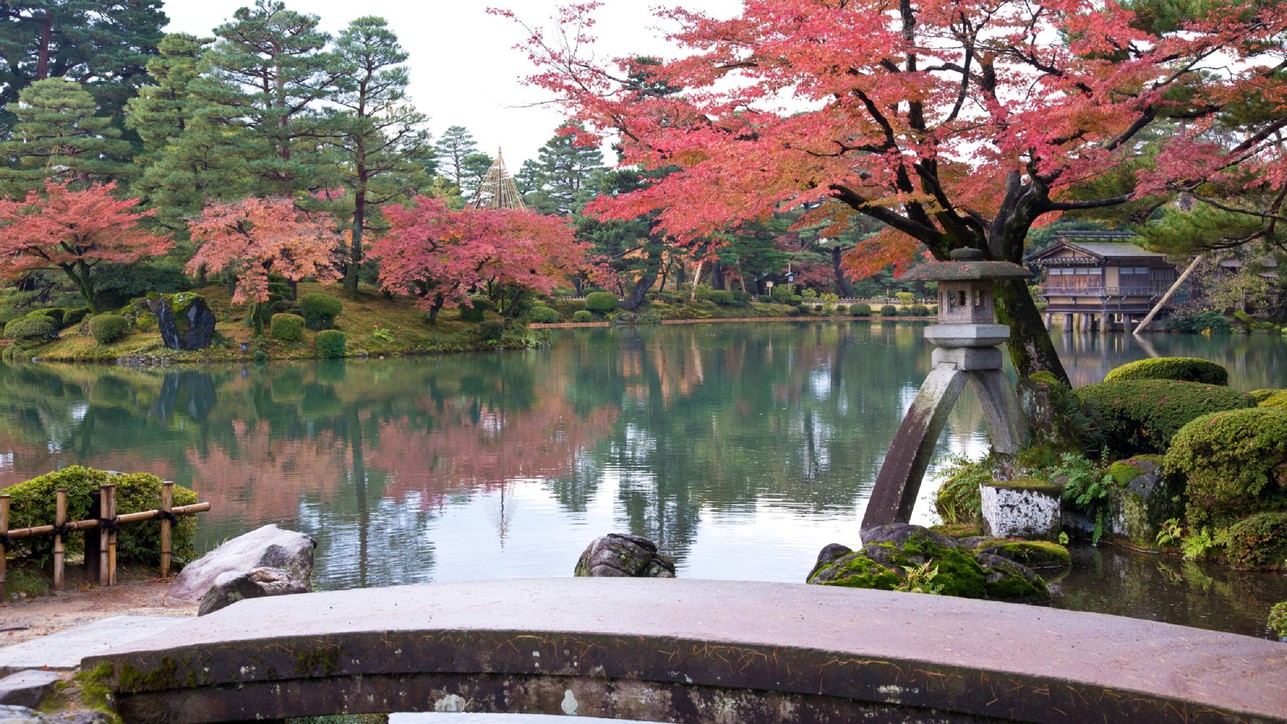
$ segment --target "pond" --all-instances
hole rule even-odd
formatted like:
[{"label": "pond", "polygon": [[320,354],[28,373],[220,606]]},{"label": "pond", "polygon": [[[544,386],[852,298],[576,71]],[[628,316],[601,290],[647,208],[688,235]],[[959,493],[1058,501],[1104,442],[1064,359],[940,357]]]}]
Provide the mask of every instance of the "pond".
[{"label": "pond", "polygon": [[[316,582],[325,589],[494,578],[566,576],[589,541],[613,530],[648,536],[677,559],[680,577],[802,581],[821,547],[834,541],[854,545],[867,497],[890,440],[931,364],[920,323],[827,322],[679,325],[655,328],[559,330],[549,348],[536,351],[176,370],[44,365],[0,367],[0,488],[71,463],[124,471],[149,471],[195,489],[214,509],[202,517],[198,545],[201,551],[267,522],[303,531],[318,539]],[[1287,576],[1246,574],[1102,548],[1079,550],[1076,569],[1055,586],[1056,605],[1261,635],[1269,605],[1287,598]],[[1158,355],[1202,356],[1225,363],[1237,389],[1283,386],[1287,345],[1274,338],[1077,334],[1054,336],[1076,385],[1090,383],[1124,361]],[[987,445],[981,408],[967,390],[940,441],[932,471],[952,454],[980,455]],[[928,478],[914,521],[934,523]]]}]

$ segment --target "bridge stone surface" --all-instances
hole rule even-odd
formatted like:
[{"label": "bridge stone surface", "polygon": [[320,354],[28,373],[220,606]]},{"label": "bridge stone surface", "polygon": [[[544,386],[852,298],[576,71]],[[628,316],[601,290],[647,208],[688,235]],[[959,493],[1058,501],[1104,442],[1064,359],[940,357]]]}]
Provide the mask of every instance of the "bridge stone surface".
[{"label": "bridge stone surface", "polygon": [[926,595],[756,582],[642,579],[537,579],[441,584],[344,591],[247,600],[159,635],[83,661],[81,669],[107,676],[127,722],[193,722],[390,711],[522,712],[692,722],[896,720],[967,721],[997,719],[1032,721],[1283,721],[1287,714],[1287,645],[1266,640],[1112,616]]}]

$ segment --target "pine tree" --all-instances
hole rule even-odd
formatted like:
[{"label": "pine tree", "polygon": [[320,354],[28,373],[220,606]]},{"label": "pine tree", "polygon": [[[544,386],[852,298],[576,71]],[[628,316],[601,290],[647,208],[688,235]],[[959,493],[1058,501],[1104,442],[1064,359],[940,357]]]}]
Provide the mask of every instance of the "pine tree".
[{"label": "pine tree", "polygon": [[433,154],[433,147],[423,126],[426,118],[413,107],[407,97],[408,74],[404,64],[408,56],[384,18],[366,16],[354,20],[337,38],[335,54],[345,71],[333,100],[343,111],[332,116],[329,126],[335,131],[333,143],[346,157],[345,186],[351,190],[351,230],[344,284],[348,293],[356,292],[363,255],[364,233],[369,226],[368,214],[403,194],[408,184],[390,183],[392,177],[408,179],[423,171]]},{"label": "pine tree", "polygon": [[603,156],[598,147],[579,141],[579,135],[585,131],[581,125],[573,122],[565,122],[556,130],[555,135],[538,150],[538,157],[529,172],[525,162],[524,169],[528,174],[524,181],[530,183],[535,180],[536,188],[524,190],[529,194],[528,202],[541,213],[579,214],[593,195],[593,189],[596,179],[604,170]]},{"label": "pine tree", "polygon": [[51,78],[33,83],[19,94],[19,101],[5,107],[16,119],[11,139],[0,143],[0,154],[7,162],[0,170],[0,194],[10,197],[22,197],[29,191],[43,188],[47,179],[70,184],[77,188],[131,176],[133,168],[127,163],[131,145],[120,138],[121,132],[112,125],[111,119],[97,115],[93,97],[76,82],[62,78]]},{"label": "pine tree", "polygon": [[479,154],[477,144],[471,133],[464,126],[450,126],[441,136],[435,145],[439,162],[439,174],[460,189],[471,169],[465,159]]}]

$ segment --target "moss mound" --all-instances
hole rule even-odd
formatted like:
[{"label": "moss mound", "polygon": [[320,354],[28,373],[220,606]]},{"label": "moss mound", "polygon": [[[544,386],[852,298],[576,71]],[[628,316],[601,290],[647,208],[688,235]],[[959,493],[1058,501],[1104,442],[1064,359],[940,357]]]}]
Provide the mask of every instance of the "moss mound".
[{"label": "moss mound", "polygon": [[1221,526],[1255,512],[1287,509],[1287,409],[1258,407],[1209,414],[1194,419],[1177,433],[1165,458],[1165,469],[1168,474],[1183,475],[1186,481],[1187,521],[1193,530],[1212,520]]},{"label": "moss mound", "polygon": [[1123,457],[1141,453],[1164,453],[1176,433],[1189,422],[1205,414],[1255,406],[1255,401],[1251,396],[1223,386],[1175,380],[1147,380],[1122,380],[1089,385],[1075,390],[1076,396],[1085,404],[1103,433],[1105,445],[1116,454]]},{"label": "moss mound", "polygon": [[1228,384],[1228,372],[1223,366],[1205,359],[1182,357],[1170,357],[1138,360],[1121,366],[1109,372],[1105,377],[1104,381],[1155,379],[1156,380],[1177,380],[1224,386]]},{"label": "moss mound", "polygon": [[1055,542],[1015,540],[986,543],[979,546],[975,552],[979,554],[987,554],[999,556],[1033,569],[1063,569],[1071,566],[1071,556],[1067,548]]}]

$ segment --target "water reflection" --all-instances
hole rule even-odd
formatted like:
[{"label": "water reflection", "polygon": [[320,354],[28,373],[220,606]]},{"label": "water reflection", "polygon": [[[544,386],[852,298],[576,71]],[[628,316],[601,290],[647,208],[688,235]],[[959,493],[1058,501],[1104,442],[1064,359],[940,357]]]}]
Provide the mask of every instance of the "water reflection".
[{"label": "water reflection", "polygon": [[[657,539],[686,576],[797,581],[809,569],[818,549],[832,541],[853,542],[869,490],[897,425],[930,365],[920,325],[824,322],[807,324],[715,325],[615,330],[567,330],[546,351],[188,370],[45,366],[0,367],[0,486],[74,463],[119,470],[146,470],[193,487],[215,507],[203,520],[199,545],[205,547],[272,521],[303,530],[319,538],[318,580],[327,588],[502,577],[566,575],[588,540],[610,530],[625,530]],[[1157,354],[1211,357],[1227,363],[1235,386],[1245,389],[1281,385],[1284,345],[1268,338],[1152,337],[1055,333],[1070,373],[1079,385],[1094,381],[1122,361]],[[968,391],[949,421],[937,455],[978,452],[986,446],[981,410]],[[929,522],[929,492],[924,490],[915,515]]]}]

